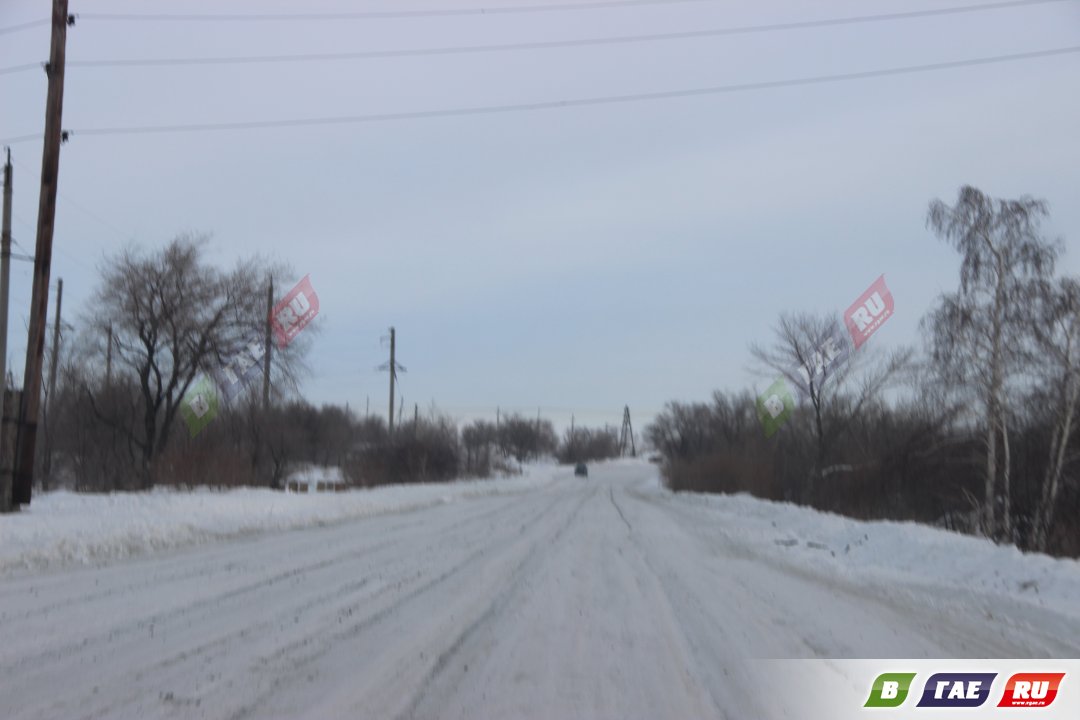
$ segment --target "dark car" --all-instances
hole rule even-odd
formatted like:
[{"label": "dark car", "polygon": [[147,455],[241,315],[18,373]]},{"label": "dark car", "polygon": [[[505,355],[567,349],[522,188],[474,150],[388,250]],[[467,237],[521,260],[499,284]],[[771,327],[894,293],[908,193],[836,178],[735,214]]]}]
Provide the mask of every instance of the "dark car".
[{"label": "dark car", "polygon": [[578,463],[575,468],[574,472],[575,476],[587,477],[589,472],[585,463]]}]

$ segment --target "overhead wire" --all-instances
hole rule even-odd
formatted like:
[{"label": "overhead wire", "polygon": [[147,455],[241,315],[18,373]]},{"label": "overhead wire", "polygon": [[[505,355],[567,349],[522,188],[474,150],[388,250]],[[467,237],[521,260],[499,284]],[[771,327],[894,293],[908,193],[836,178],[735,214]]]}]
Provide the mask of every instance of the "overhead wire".
[{"label": "overhead wire", "polygon": [[512,15],[575,11],[622,9],[649,6],[664,6],[721,2],[724,0],[594,0],[590,1],[493,7],[450,8],[421,10],[361,11],[306,13],[80,13],[79,17],[97,20],[124,21],[181,22],[239,22],[349,20],[373,20],[415,18]]},{"label": "overhead wire", "polygon": [[17,73],[44,67],[42,62],[35,62],[33,63],[26,63],[18,65],[4,67],[0,68],[0,75]]},{"label": "overhead wire", "polygon": [[[116,234],[121,239],[128,241],[132,239],[133,235],[122,230],[93,211],[77,202],[64,192],[57,191],[57,195],[63,202]],[[20,162],[13,159],[12,165],[22,171],[33,175],[30,169]]]},{"label": "overhead wire", "polygon": [[10,26],[0,27],[0,34],[6,34],[16,32],[51,23],[51,18],[43,18]]},{"label": "overhead wire", "polygon": [[[373,20],[440,17],[508,15],[629,8],[648,6],[663,6],[720,2],[723,0],[594,0],[590,2],[576,2],[541,5],[524,5],[505,7],[479,7],[432,10],[364,11],[315,13],[113,13],[93,12],[75,14],[78,19],[131,22],[229,22]],[[0,29],[0,33],[14,32],[49,23],[49,17]]]},{"label": "overhead wire", "polygon": [[[256,64],[380,59],[489,53],[529,50],[544,50],[682,40],[784,31],[792,31],[962,14],[1044,4],[1077,1],[1073,0],[1001,0],[1003,1],[922,10],[838,17],[804,21],[751,25],[688,31],[560,40],[393,50],[239,56],[227,56],[82,60],[72,59],[65,64],[69,67],[99,68],[104,67],[157,67]],[[41,63],[26,63],[0,69],[0,75],[41,68]]]},{"label": "overhead wire", "polygon": [[[941,62],[853,72],[675,90],[589,97],[585,98],[432,110],[275,120],[259,120],[231,122],[107,127],[74,129],[67,131],[72,137],[85,136],[138,135],[321,126],[482,115],[608,105],[715,95],[834,83],[902,75],[914,74],[1067,55],[1080,53],[1080,45],[1059,48]],[[0,141],[9,144],[19,142],[24,138],[9,138]],[[28,136],[35,139],[41,135]]]},{"label": "overhead wire", "polygon": [[[396,19],[400,18],[510,15],[605,9],[622,9],[646,6],[668,6],[680,4],[721,2],[721,0],[601,0],[603,1],[477,8],[454,8],[435,10],[363,11],[317,13],[232,13],[226,14],[204,13],[79,13],[77,17],[95,20],[126,21],[183,22],[237,22],[349,20]],[[1002,0],[971,6],[977,9],[1031,5],[1071,0]],[[921,15],[930,16],[958,11],[946,8],[920,11]],[[900,17],[908,13],[894,13]]]}]

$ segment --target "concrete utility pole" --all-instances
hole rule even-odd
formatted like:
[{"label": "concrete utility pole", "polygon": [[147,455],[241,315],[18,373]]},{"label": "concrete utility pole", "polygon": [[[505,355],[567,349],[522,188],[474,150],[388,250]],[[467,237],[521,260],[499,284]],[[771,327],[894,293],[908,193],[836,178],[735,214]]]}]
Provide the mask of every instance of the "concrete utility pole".
[{"label": "concrete utility pole", "polygon": [[389,415],[388,426],[389,434],[393,436],[394,416],[394,394],[396,374],[396,332],[394,327],[390,327],[390,349],[389,372],[390,376],[389,387]]},{"label": "concrete utility pole", "polygon": [[271,275],[269,282],[267,298],[267,314],[265,322],[264,374],[263,389],[263,410],[269,409],[270,395],[270,378],[271,368],[272,334],[271,317],[273,309],[273,279]]},{"label": "concrete utility pole", "polygon": [[[392,436],[394,427],[394,397],[396,377],[398,369],[404,373],[407,369],[396,361],[396,332],[394,327],[390,327],[390,358],[389,362],[378,367],[378,370],[385,371],[389,371],[390,375],[388,428],[388,433]],[[402,398],[402,408],[399,408],[398,417],[402,416],[403,402],[404,398]]]},{"label": "concrete utility pole", "polygon": [[2,233],[0,237],[0,391],[6,390],[7,362],[7,347],[10,279],[12,198],[13,188],[13,170],[9,147],[6,153],[6,160],[3,173],[4,186],[3,191]]},{"label": "concrete utility pole", "polygon": [[30,504],[33,478],[38,420],[41,398],[41,369],[43,357],[58,179],[60,147],[63,135],[62,122],[66,35],[68,24],[75,19],[68,16],[68,0],[53,0],[50,58],[47,66],[48,82],[39,204],[34,262],[34,271],[21,414],[13,490],[14,504]]}]

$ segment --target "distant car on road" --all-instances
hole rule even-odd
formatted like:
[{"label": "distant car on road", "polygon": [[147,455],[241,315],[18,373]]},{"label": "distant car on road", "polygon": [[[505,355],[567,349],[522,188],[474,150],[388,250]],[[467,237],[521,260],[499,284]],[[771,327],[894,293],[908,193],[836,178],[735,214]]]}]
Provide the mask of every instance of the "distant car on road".
[{"label": "distant car on road", "polygon": [[575,468],[575,476],[588,477],[588,471],[587,467],[585,463],[578,463]]}]

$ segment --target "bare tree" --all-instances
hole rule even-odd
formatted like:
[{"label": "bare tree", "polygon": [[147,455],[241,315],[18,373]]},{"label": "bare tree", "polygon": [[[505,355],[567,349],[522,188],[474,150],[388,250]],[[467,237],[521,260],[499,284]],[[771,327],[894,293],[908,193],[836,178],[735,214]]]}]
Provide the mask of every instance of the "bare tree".
[{"label": "bare tree", "polygon": [[[154,461],[167,444],[182,398],[198,373],[224,360],[243,344],[260,337],[265,305],[266,270],[255,261],[240,265],[232,272],[224,273],[202,261],[205,239],[180,236],[156,254],[131,249],[122,252],[108,263],[95,299],[96,325],[112,324],[114,368],[134,380],[139,399],[138,421],[130,426],[115,416],[99,401],[102,391],[87,385],[85,391],[101,420],[124,430],[137,452],[137,466],[142,487],[149,487],[153,481]],[[96,327],[97,334],[103,335],[103,327]]]},{"label": "bare tree", "polygon": [[465,452],[465,471],[478,476],[486,476],[490,474],[492,463],[492,451],[498,440],[498,433],[496,427],[493,423],[478,419],[461,429],[461,437],[463,448]]},{"label": "bare tree", "polygon": [[[804,314],[783,314],[775,330],[776,338],[771,346],[752,345],[750,349],[752,357],[771,373],[779,374],[808,401],[813,420],[814,440],[816,452],[815,463],[808,475],[805,491],[806,501],[813,501],[815,479],[825,476],[830,449],[840,435],[848,430],[851,418],[858,417],[863,407],[878,396],[908,364],[912,351],[904,349],[892,353],[882,362],[856,362],[854,357],[841,361],[832,362],[842,350],[834,345],[839,322],[831,316]],[[851,405],[842,412],[829,413],[829,406],[846,394],[852,393]],[[867,368],[861,373],[855,372],[858,363]]]},{"label": "bare tree", "polygon": [[498,429],[498,440],[502,450],[508,455],[512,455],[519,464],[529,459],[556,452],[558,443],[552,423],[548,420],[529,419],[517,414],[505,416]]},{"label": "bare tree", "polygon": [[794,315],[786,314],[782,315],[775,330],[776,339],[773,345],[767,348],[755,344],[751,346],[751,353],[755,360],[772,372],[780,375],[804,397],[809,400],[813,416],[817,453],[816,466],[812,469],[807,492],[812,495],[813,477],[824,468],[827,450],[827,444],[823,416],[824,408],[828,399],[837,386],[835,379],[827,390],[827,383],[836,372],[846,372],[843,368],[835,369],[827,363],[822,362],[821,354],[822,346],[832,334],[837,325],[834,319],[803,313]]},{"label": "bare tree", "polygon": [[1044,370],[1043,384],[1051,413],[1051,423],[1047,462],[1044,471],[1041,489],[1032,527],[1031,546],[1036,550],[1045,551],[1053,523],[1064,471],[1068,458],[1067,451],[1074,429],[1080,398],[1080,281],[1074,278],[1061,278],[1055,283],[1039,283],[1033,287],[1031,307],[1034,321],[1031,325],[1034,331],[1042,363],[1036,366]]},{"label": "bare tree", "polygon": [[1008,384],[1023,359],[1029,327],[1024,321],[1023,300],[1028,283],[1050,277],[1060,250],[1058,244],[1045,240],[1039,233],[1040,220],[1048,213],[1045,202],[1025,196],[1015,200],[993,199],[972,186],[961,187],[956,203],[952,207],[937,199],[930,203],[926,224],[962,255],[959,292],[943,296],[938,307],[923,321],[930,331],[933,359],[947,379],[973,388],[983,410],[986,453],[983,516],[983,532],[990,537],[1012,539]]}]

